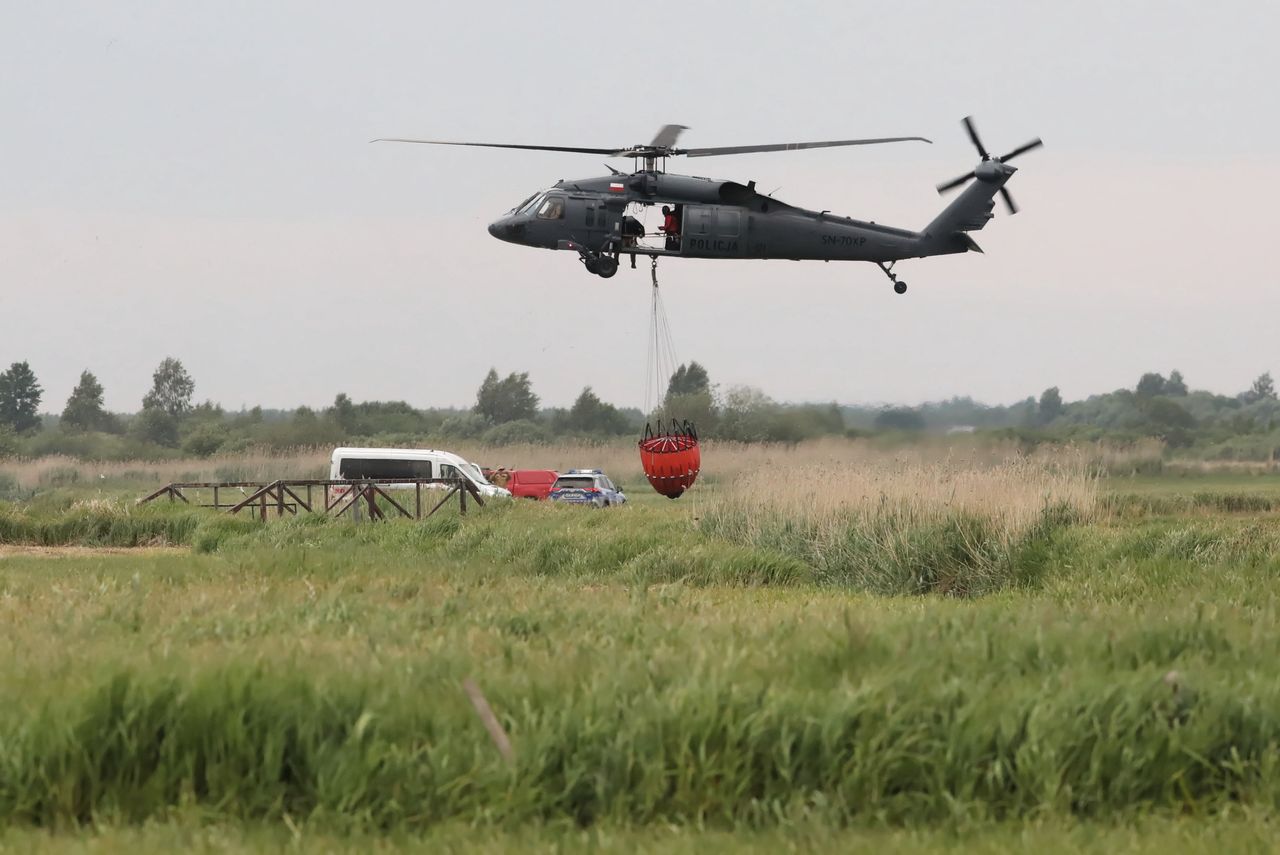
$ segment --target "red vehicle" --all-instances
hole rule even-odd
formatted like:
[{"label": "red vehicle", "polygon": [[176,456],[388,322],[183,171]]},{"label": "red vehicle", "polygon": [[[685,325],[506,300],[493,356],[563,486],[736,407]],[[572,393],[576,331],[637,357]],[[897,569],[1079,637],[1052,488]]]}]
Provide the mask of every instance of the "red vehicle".
[{"label": "red vehicle", "polygon": [[513,498],[527,498],[537,500],[547,500],[552,487],[558,477],[558,472],[551,470],[512,470],[506,487],[511,493]]}]

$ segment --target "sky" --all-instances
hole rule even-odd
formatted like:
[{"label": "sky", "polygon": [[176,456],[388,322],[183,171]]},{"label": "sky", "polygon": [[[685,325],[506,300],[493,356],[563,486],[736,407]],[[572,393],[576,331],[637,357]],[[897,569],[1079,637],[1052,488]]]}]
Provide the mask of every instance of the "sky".
[{"label": "sky", "polygon": [[1191,386],[1232,394],[1280,363],[1275,326],[1280,297],[1274,206],[1280,186],[1280,113],[1271,106],[1280,74],[1280,5],[1272,2],[896,2],[689,2],[630,8],[589,3],[285,2],[0,2],[0,365],[27,359],[45,389],[45,410],[58,411],[86,367],[104,384],[108,409],[136,411],[162,358],[179,357],[196,381],[196,396],[231,408],[325,406],[341,391],[358,400],[405,400],[417,406],[469,406],[487,370],[528,372],[545,405],[567,406],[585,385],[617,405],[643,404],[650,293],[645,267],[605,280],[587,274],[572,254],[518,247],[489,237],[486,224],[542,186],[606,173],[601,158],[585,155],[368,143],[384,135],[596,147],[642,144],[664,123],[688,125],[682,145],[713,146],[896,135],[924,135],[935,142],[670,161],[669,170],[747,182],[796,205],[918,230],[944,206],[933,187],[972,168],[977,158],[959,123],[971,113],[989,149],[1003,153],[1038,135],[1046,146],[1019,159],[1009,187],[1022,211],[997,217],[974,236],[986,253],[903,261],[896,270],[911,288],[901,297],[873,264],[665,259],[659,277],[678,357],[700,361],[720,386],[753,385],[778,400],[913,403],[962,395],[1004,404],[1058,385],[1068,401],[1134,384],[1144,371],[1181,370]]}]

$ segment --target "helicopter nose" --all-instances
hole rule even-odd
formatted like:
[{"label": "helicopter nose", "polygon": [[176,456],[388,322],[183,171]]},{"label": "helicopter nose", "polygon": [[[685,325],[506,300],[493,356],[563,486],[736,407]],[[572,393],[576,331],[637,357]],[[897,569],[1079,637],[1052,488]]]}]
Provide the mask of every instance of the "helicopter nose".
[{"label": "helicopter nose", "polygon": [[489,233],[494,237],[508,242],[513,241],[516,235],[516,230],[513,218],[509,217],[502,217],[489,224],[488,229]]},{"label": "helicopter nose", "polygon": [[488,231],[494,237],[507,242],[519,243],[524,235],[525,225],[518,218],[510,216],[504,216],[489,224]]}]

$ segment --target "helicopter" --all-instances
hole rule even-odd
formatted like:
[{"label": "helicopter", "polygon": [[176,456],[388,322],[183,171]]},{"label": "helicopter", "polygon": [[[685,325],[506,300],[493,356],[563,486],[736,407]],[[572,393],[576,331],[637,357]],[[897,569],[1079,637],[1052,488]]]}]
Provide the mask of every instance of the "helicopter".
[{"label": "helicopter", "polygon": [[[892,270],[903,259],[982,251],[968,233],[982,229],[993,216],[994,196],[999,193],[1011,215],[1018,210],[1005,185],[1017,169],[1007,162],[1043,144],[1038,137],[1002,156],[994,158],[981,142],[971,116],[961,121],[981,160],[971,172],[937,186],[939,194],[973,181],[920,232],[795,207],[758,191],[754,181],[739,182],[668,173],[665,166],[669,157],[698,157],[910,142],[932,142],[915,136],[682,149],[676,145],[686,125],[664,125],[650,143],[621,149],[384,138],[373,141],[579,153],[633,159],[633,170],[629,175],[607,164],[609,176],[563,181],[530,196],[487,227],[491,236],[523,246],[575,252],[587,271],[606,279],[615,275],[625,254],[635,268],[636,256],[663,257],[726,259],[852,260],[876,263],[889,279],[896,293],[904,294],[908,286]],[[663,205],[664,228],[650,231],[643,221],[654,205]]]}]

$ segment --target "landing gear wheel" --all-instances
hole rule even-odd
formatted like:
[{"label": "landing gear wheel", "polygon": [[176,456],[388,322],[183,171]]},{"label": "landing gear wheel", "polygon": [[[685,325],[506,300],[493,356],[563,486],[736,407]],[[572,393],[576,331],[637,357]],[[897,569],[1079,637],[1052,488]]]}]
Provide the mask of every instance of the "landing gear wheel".
[{"label": "landing gear wheel", "polygon": [[594,258],[584,258],[583,261],[584,266],[587,272],[593,274],[599,274],[599,268],[598,264],[599,260]]},{"label": "landing gear wheel", "polygon": [[903,294],[907,291],[907,283],[899,280],[894,282],[894,292],[900,295]]},{"label": "landing gear wheel", "polygon": [[602,278],[610,278],[618,271],[618,261],[612,257],[606,256],[602,256],[595,261],[595,268],[594,272]]}]

